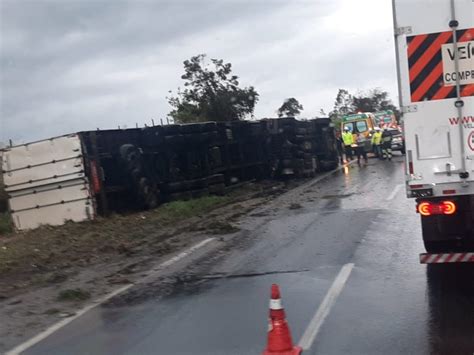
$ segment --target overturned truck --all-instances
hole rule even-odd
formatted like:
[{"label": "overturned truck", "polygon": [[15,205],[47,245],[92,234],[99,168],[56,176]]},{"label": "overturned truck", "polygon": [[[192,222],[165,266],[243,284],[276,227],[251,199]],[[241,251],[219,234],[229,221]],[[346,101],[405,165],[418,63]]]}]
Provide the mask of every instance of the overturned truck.
[{"label": "overturned truck", "polygon": [[281,118],[256,121],[211,122],[194,124],[158,126],[130,129],[86,131],[6,148],[3,152],[2,170],[13,223],[18,230],[35,228],[42,224],[59,225],[68,220],[76,221],[91,220],[98,215],[107,215],[110,211],[121,212],[153,208],[164,202],[176,200],[185,200],[211,194],[222,195],[230,185],[255,179],[303,177],[313,176],[317,171],[336,168],[338,161],[334,131],[329,119],[319,119],[300,121],[293,118]]}]

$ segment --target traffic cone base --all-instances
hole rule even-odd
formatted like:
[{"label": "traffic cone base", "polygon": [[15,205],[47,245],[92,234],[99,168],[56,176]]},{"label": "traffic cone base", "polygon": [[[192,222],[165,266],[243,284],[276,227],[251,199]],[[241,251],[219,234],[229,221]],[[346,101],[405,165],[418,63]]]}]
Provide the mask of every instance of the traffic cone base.
[{"label": "traffic cone base", "polygon": [[302,348],[298,346],[294,346],[293,349],[287,351],[271,352],[266,350],[261,354],[264,355],[298,355],[302,354]]}]

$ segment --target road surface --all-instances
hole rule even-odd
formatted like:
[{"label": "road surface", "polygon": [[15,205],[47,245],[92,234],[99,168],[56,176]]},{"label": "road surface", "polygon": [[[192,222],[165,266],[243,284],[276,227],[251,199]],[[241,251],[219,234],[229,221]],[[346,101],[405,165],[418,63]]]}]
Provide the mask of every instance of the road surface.
[{"label": "road surface", "polygon": [[[157,275],[155,280],[135,286],[118,296],[86,313],[26,350],[25,354],[258,354],[265,347],[270,284],[279,283],[294,340],[306,346],[305,354],[474,354],[474,265],[438,265],[428,268],[418,263],[418,254],[423,251],[419,219],[415,212],[414,201],[406,199],[403,186],[403,159],[397,155],[392,162],[383,162],[372,159],[367,167],[350,166],[319,181],[310,182],[277,198],[273,202],[254,211],[240,222],[241,231],[235,235],[212,239],[195,254],[175,263],[168,274]],[[341,269],[347,278],[341,280]]]}]

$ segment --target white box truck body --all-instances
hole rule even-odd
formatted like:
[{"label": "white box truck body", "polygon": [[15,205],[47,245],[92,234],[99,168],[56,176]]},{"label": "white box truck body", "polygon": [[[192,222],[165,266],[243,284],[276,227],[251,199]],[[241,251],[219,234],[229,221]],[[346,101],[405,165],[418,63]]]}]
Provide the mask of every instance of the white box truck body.
[{"label": "white box truck body", "polygon": [[74,134],[11,147],[4,149],[2,157],[2,167],[5,190],[9,197],[9,208],[15,228],[19,230],[32,229],[42,225],[60,225],[69,220],[78,222],[93,219],[95,215],[94,201],[89,182],[85,172],[81,140],[77,134]]},{"label": "white box truck body", "polygon": [[[417,200],[417,211],[421,216],[423,239],[428,253],[421,258],[422,262],[463,261],[474,261],[474,241],[474,0],[394,0],[393,5],[395,37],[400,105],[403,113],[402,117],[406,149],[406,176],[407,196]],[[453,253],[463,255],[455,258]]]}]

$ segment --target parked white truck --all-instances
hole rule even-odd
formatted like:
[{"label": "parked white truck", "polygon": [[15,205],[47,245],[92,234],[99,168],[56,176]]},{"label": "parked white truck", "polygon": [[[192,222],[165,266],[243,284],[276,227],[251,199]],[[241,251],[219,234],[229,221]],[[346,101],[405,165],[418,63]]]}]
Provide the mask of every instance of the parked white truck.
[{"label": "parked white truck", "polygon": [[408,197],[416,199],[418,212],[421,217],[423,240],[427,253],[420,254],[420,263],[460,262],[474,262],[474,0],[393,0],[393,9],[400,105],[402,109],[406,151],[406,184]]}]

